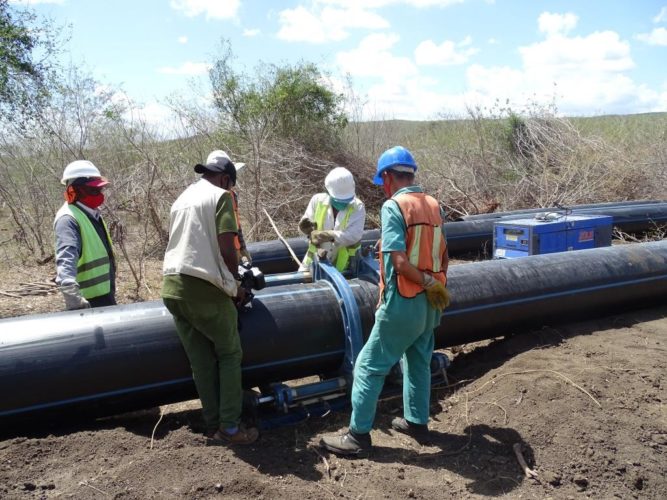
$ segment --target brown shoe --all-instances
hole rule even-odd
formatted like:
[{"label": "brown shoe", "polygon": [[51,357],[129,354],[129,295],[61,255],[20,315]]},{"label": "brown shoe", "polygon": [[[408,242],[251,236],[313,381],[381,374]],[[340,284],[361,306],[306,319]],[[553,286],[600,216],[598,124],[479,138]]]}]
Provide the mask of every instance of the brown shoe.
[{"label": "brown shoe", "polygon": [[225,442],[223,443],[245,445],[254,443],[258,439],[259,435],[258,429],[254,427],[247,428],[242,423],[238,428],[237,432],[233,434],[229,434],[225,429],[221,428],[217,430],[211,439],[214,441]]}]

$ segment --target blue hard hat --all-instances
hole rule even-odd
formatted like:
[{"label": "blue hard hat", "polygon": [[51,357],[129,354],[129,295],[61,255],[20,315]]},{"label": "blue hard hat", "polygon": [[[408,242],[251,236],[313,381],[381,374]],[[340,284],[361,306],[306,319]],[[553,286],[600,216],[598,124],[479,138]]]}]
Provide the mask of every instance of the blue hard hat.
[{"label": "blue hard hat", "polygon": [[385,151],[378,160],[376,173],[373,179],[374,184],[379,185],[383,185],[382,173],[394,167],[399,166],[411,167],[415,172],[417,169],[417,165],[410,151],[401,146],[395,146]]}]

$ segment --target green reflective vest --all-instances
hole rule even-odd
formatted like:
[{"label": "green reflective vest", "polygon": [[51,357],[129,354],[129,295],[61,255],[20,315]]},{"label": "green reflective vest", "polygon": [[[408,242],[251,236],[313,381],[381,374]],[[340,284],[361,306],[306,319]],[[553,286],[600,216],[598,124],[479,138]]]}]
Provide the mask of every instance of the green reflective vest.
[{"label": "green reflective vest", "polygon": [[[69,204],[67,208],[78,224],[80,230],[82,251],[77,264],[77,281],[83,298],[90,299],[108,294],[111,290],[111,281],[110,256],[103,242],[92,223],[84,212],[74,204]],[[111,241],[106,224],[102,222],[108,241],[111,249]]]},{"label": "green reflective vest", "polygon": [[[349,264],[350,258],[354,256],[361,245],[358,243],[351,246],[339,248],[334,264],[338,271],[342,272],[346,270]],[[328,201],[326,202],[318,202],[315,208],[314,221],[319,229],[324,227],[324,223],[326,219],[327,211],[330,205]],[[343,231],[346,229],[351,215],[354,211],[353,203],[350,203],[345,210],[339,229]],[[309,245],[306,255],[303,261],[303,265],[308,266],[312,264],[313,258],[318,249],[312,244]]]}]

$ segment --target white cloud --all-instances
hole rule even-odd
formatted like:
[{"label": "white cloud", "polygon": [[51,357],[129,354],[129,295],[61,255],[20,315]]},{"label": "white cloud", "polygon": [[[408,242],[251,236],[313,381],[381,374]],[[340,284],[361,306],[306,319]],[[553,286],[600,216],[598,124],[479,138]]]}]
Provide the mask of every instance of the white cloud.
[{"label": "white cloud", "polygon": [[188,40],[188,37],[186,36],[179,36],[177,40],[179,44],[187,44]]},{"label": "white cloud", "polygon": [[336,62],[344,73],[348,73],[353,76],[377,76],[389,80],[398,80],[418,73],[416,67],[410,59],[406,57],[393,56],[390,49],[399,41],[399,36],[395,34],[371,34],[364,38],[357,48],[347,51],[341,52],[336,55]]},{"label": "white cloud", "polygon": [[356,6],[352,5],[343,9],[328,7],[320,9],[309,10],[302,6],[284,10],[279,13],[279,22],[281,26],[277,36],[281,39],[288,41],[298,41],[314,43],[323,43],[329,41],[341,41],[349,36],[348,29],[380,29],[388,27],[389,23],[382,17],[377,14]]},{"label": "white cloud", "polygon": [[579,18],[574,13],[559,14],[547,12],[543,12],[538,19],[538,27],[540,32],[547,34],[547,36],[553,36],[561,34],[566,34],[576,27]]},{"label": "white cloud", "polygon": [[659,94],[643,85],[638,85],[624,73],[634,67],[628,42],[621,40],[616,32],[606,31],[593,33],[583,37],[570,37],[548,34],[545,40],[518,49],[522,59],[522,68],[470,66],[466,73],[469,92],[488,105],[496,100],[504,101],[509,98],[514,105],[536,100],[540,102],[548,102],[555,97],[560,110],[566,114],[589,114],[595,112],[636,112],[656,110],[659,106]]},{"label": "white cloud", "polygon": [[630,47],[628,43],[621,40],[618,34],[612,31],[596,32],[584,37],[567,37],[561,36],[549,37],[545,40],[519,49],[526,70],[542,73],[549,77],[562,75],[568,73],[615,72],[628,70],[635,67],[630,55]]},{"label": "white cloud", "polygon": [[179,67],[162,67],[157,70],[160,73],[168,75],[186,75],[190,76],[195,75],[205,74],[211,67],[210,63],[192,62],[189,61],[184,63]]},{"label": "white cloud", "polygon": [[637,39],[646,43],[650,45],[667,46],[667,31],[664,27],[660,27],[654,29],[649,33],[638,34],[636,37]]},{"label": "white cloud", "polygon": [[459,43],[447,40],[438,45],[431,40],[427,40],[419,44],[415,50],[415,60],[418,65],[435,65],[439,66],[458,65],[466,63],[470,57],[480,50],[469,46],[472,41],[470,37],[467,37]]},{"label": "white cloud", "polygon": [[244,29],[243,34],[244,37],[253,37],[258,35],[261,33],[260,29]]},{"label": "white cloud", "polygon": [[404,5],[417,8],[446,7],[455,4],[462,3],[467,0],[311,0],[305,4],[279,11],[279,20],[280,28],[277,36],[281,39],[294,42],[322,43],[345,40],[349,35],[349,30],[356,29],[377,30],[389,27],[389,22],[374,10],[393,5]]},{"label": "white cloud", "polygon": [[464,3],[467,0],[315,0],[314,3],[333,5],[341,6],[346,8],[351,7],[358,7],[362,9],[376,9],[393,5],[405,5],[418,8],[439,7],[445,7],[456,4]]},{"label": "white cloud", "polygon": [[660,12],[653,18],[653,22],[656,23],[660,23],[666,21],[667,21],[667,6],[661,8]]},{"label": "white cloud", "polygon": [[384,118],[426,119],[444,110],[457,115],[465,114],[466,106],[480,106],[491,108],[508,100],[513,108],[520,110],[531,103],[551,103],[554,99],[560,112],[566,115],[575,115],[599,113],[629,113],[653,111],[667,111],[667,81],[662,89],[652,88],[634,81],[628,74],[635,64],[631,56],[630,44],[613,31],[594,32],[579,37],[565,34],[577,24],[570,18],[561,16],[542,21],[543,40],[517,48],[522,61],[517,67],[473,64],[465,71],[465,82],[461,91],[454,89],[461,84],[424,78],[415,62],[438,60],[432,53],[449,55],[471,48],[468,38],[459,44],[421,44],[422,49],[414,54],[415,60],[395,55],[398,39],[397,35],[377,34],[366,37],[356,49],[337,54],[337,63],[359,80],[367,79],[368,106],[365,111],[365,119]]},{"label": "white cloud", "polygon": [[24,5],[29,6],[41,4],[56,4],[60,5],[64,3],[64,0],[9,0],[9,4]]},{"label": "white cloud", "polygon": [[496,45],[500,43],[496,38],[491,37],[491,38],[488,39],[487,42],[489,45]]},{"label": "white cloud", "polygon": [[236,17],[240,6],[240,0],[171,0],[170,5],[173,9],[183,12],[187,17],[195,17],[205,13],[206,19],[232,19]]}]

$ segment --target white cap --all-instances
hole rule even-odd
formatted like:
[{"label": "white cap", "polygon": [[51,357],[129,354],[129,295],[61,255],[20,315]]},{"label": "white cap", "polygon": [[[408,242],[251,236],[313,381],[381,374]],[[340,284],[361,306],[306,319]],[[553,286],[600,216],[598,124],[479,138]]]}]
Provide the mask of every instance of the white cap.
[{"label": "white cap", "polygon": [[325,186],[330,196],[339,200],[349,200],[355,196],[355,184],[354,179],[350,171],[342,167],[336,167],[325,177]]},{"label": "white cap", "polygon": [[218,157],[222,157],[228,160],[233,163],[236,169],[237,174],[245,165],[245,163],[232,162],[232,160],[226,152],[221,150],[215,150],[208,155],[206,163],[209,164],[215,164]]}]

